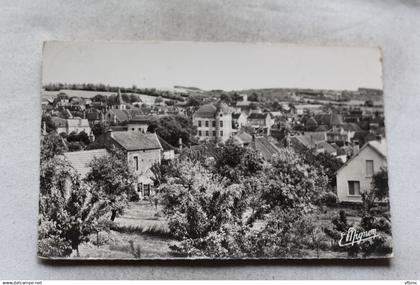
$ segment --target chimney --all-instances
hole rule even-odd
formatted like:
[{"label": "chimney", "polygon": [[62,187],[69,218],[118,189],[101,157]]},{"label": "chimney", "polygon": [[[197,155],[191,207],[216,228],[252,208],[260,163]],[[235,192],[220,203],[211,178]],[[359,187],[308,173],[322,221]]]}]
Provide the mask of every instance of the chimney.
[{"label": "chimney", "polygon": [[108,138],[113,138],[113,135],[111,127],[107,130],[106,135]]},{"label": "chimney", "polygon": [[359,142],[357,141],[355,141],[353,147],[353,154],[357,154],[358,153],[360,149]]},{"label": "chimney", "polygon": [[182,150],[182,138],[180,137],[178,141],[179,149],[181,152]]},{"label": "chimney", "polygon": [[95,140],[95,134],[94,136],[93,131],[91,131],[89,137],[90,142],[94,142]]}]

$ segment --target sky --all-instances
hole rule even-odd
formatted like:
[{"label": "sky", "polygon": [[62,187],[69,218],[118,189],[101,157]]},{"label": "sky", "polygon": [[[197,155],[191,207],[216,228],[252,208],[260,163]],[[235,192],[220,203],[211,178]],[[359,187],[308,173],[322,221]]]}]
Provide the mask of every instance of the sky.
[{"label": "sky", "polygon": [[44,43],[43,56],[43,84],[54,83],[101,83],[113,86],[148,88],[171,89],[176,85],[197,87],[205,90],[222,89],[226,91],[263,88],[301,88],[347,90],[355,90],[360,87],[382,89],[382,74],[381,51],[377,48],[341,47],[325,47],[273,44],[178,42],[63,42],[53,41]]}]

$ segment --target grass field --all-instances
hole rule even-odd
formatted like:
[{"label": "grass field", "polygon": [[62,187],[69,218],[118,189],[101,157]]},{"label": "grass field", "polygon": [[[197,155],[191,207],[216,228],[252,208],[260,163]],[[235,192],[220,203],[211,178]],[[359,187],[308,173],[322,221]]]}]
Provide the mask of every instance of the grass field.
[{"label": "grass field", "polygon": [[[160,209],[156,207],[147,201],[142,201],[138,202],[131,202],[123,215],[115,220],[116,226],[109,232],[99,232],[99,247],[97,243],[98,236],[95,234],[91,236],[91,241],[87,243],[82,244],[79,249],[81,258],[133,259],[142,258],[167,258],[173,257],[169,245],[174,240],[169,237],[169,231],[167,223],[158,213]],[[352,224],[360,221],[358,210],[347,207],[326,207],[324,211],[316,218],[317,222],[322,227],[326,227],[331,226],[331,221],[334,216],[338,216],[339,211],[343,209],[346,211],[348,222]],[[304,254],[306,258],[317,258],[319,253],[319,258],[346,258],[347,252],[337,252],[329,250],[317,252],[313,250],[306,250]]]},{"label": "grass field", "polygon": [[[166,258],[171,256],[169,245],[172,239],[168,238],[168,226],[164,219],[157,216],[158,210],[147,201],[141,201],[139,202],[131,202],[129,207],[123,215],[115,220],[117,228],[112,230],[108,233],[104,232],[99,233],[99,247],[97,244],[97,235],[92,235],[91,241],[80,246],[80,258],[112,258],[116,259],[139,258],[157,258],[161,257]],[[138,250],[140,254],[137,255]]]}]

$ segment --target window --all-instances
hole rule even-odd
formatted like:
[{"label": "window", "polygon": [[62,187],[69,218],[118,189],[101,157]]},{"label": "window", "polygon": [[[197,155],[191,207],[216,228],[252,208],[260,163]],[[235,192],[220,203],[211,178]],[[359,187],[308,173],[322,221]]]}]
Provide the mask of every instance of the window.
[{"label": "window", "polygon": [[220,136],[223,137],[223,131],[220,131]]},{"label": "window", "polygon": [[144,196],[150,196],[150,185],[148,184],[146,185],[144,185]]},{"label": "window", "polygon": [[205,127],[208,127],[209,126],[209,122],[207,121],[205,121]]},{"label": "window", "polygon": [[136,129],[132,128],[132,132],[133,131]]},{"label": "window", "polygon": [[208,137],[209,135],[209,131],[206,131],[205,136]]},{"label": "window", "polygon": [[223,121],[220,121],[220,127],[223,127]]},{"label": "window", "polygon": [[139,169],[139,163],[138,158],[136,155],[134,158],[134,166],[136,171],[140,170]]},{"label": "window", "polygon": [[213,131],[213,136],[216,137],[216,131]]},{"label": "window", "polygon": [[360,195],[360,182],[358,181],[348,181],[348,187],[349,195]]},{"label": "window", "polygon": [[198,127],[201,127],[202,123],[199,119],[198,123]]},{"label": "window", "polygon": [[142,192],[143,188],[143,183],[139,183],[138,186],[138,192]]},{"label": "window", "polygon": [[138,131],[142,131],[142,129],[140,128],[138,128]]},{"label": "window", "polygon": [[366,160],[366,176],[371,177],[373,175],[374,171],[374,161],[372,160]]},{"label": "window", "polygon": [[216,121],[212,121],[212,127],[216,127]]},{"label": "window", "polygon": [[200,130],[199,129],[198,134],[201,138],[202,134],[202,131]]}]

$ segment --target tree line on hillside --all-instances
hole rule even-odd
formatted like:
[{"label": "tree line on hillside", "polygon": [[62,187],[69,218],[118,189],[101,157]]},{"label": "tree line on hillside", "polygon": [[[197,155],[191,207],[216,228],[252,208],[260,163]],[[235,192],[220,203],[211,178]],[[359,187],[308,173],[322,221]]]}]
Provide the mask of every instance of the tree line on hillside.
[{"label": "tree line on hillside", "polygon": [[161,97],[175,100],[180,101],[184,101],[185,93],[169,91],[165,90],[161,90],[154,88],[140,88],[135,85],[131,87],[125,87],[113,86],[102,84],[83,83],[81,84],[59,83],[50,83],[43,86],[46,91],[58,91],[66,89],[73,90],[89,91],[104,92],[113,92],[117,93],[119,91],[122,93],[131,93],[142,94],[151,96],[156,97]]}]

